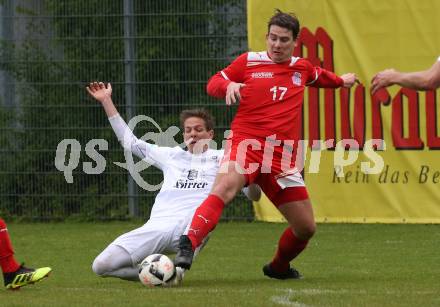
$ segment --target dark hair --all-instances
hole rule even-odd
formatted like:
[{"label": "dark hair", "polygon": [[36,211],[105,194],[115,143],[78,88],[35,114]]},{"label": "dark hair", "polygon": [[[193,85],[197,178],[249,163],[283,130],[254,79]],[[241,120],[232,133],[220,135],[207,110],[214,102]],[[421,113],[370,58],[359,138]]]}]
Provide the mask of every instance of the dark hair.
[{"label": "dark hair", "polygon": [[296,40],[300,29],[300,26],[299,21],[297,17],[294,13],[285,13],[278,9],[276,9],[274,14],[271,18],[268,23],[268,34],[271,26],[274,25],[284,28],[285,28],[291,31],[293,35],[293,39]]},{"label": "dark hair", "polygon": [[180,124],[183,129],[184,127],[184,123],[188,118],[192,117],[196,117],[200,118],[204,120],[207,131],[210,131],[214,129],[214,119],[210,113],[207,110],[203,109],[191,109],[189,110],[183,110],[180,114]]}]

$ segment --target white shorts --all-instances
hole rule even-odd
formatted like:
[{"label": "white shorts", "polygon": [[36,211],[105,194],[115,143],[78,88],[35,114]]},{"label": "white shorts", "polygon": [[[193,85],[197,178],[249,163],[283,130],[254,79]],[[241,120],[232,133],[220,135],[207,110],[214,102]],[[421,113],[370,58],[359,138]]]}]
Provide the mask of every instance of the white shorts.
[{"label": "white shorts", "polygon": [[130,255],[134,264],[140,263],[146,256],[156,253],[175,253],[178,247],[180,236],[185,233],[186,228],[191,221],[192,215],[185,218],[181,217],[172,219],[170,218],[153,218],[149,220],[142,226],[124,234],[115,239],[111,244],[119,246],[125,249]]}]

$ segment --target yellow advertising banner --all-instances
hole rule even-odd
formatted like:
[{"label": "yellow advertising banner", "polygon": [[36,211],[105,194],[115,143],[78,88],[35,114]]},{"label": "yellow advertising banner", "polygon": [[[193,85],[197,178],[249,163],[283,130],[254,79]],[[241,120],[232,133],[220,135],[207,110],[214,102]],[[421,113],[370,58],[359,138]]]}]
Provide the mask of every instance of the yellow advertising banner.
[{"label": "yellow advertising banner", "polygon": [[[361,82],[350,90],[306,89],[303,113],[303,139],[306,140],[303,152],[304,167],[303,172],[318,222],[440,223],[440,94],[434,91],[420,92],[395,86],[383,90],[372,97],[370,93],[370,81],[377,72],[391,67],[401,71],[413,71],[424,70],[432,66],[440,54],[440,1],[434,0],[413,1],[409,0],[284,0],[248,0],[248,30],[249,50],[261,51],[266,49],[267,22],[277,8],[285,12],[294,12],[301,22],[301,29],[294,55],[307,58],[314,64],[333,71],[340,75],[349,72],[356,72]],[[277,221],[283,220],[268,199],[264,198],[255,205],[257,219]]]}]

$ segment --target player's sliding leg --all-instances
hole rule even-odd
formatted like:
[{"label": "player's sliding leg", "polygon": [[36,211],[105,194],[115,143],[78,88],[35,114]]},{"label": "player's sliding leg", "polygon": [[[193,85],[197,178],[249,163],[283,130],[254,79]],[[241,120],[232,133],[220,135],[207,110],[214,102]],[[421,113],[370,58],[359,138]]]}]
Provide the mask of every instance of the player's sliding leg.
[{"label": "player's sliding leg", "polygon": [[298,256],[305,248],[309,240],[314,234],[316,227],[314,220],[312,205],[308,198],[303,200],[290,202],[277,207],[289,223],[289,227],[284,231],[279,241],[277,250],[272,262],[264,266],[263,269],[264,274],[272,278],[283,279],[295,279],[302,278],[298,271],[290,267],[290,262]]},{"label": "player's sliding leg", "polygon": [[92,270],[98,275],[102,277],[115,277],[127,280],[135,281],[139,281],[139,269],[137,266],[133,266],[132,259],[129,253],[123,248],[117,245],[110,244],[105,250],[98,255],[94,261],[92,266]]},{"label": "player's sliding leg", "polygon": [[[92,266],[92,270],[98,275],[104,277],[115,277],[127,280],[139,281],[138,275],[139,271],[138,264],[146,257],[155,253],[160,253],[167,249],[169,243],[172,239],[173,235],[177,230],[180,235],[184,231],[186,224],[181,226],[180,219],[169,219],[155,218],[148,221],[142,226],[121,235],[112,242],[101,254],[96,257]],[[176,235],[176,242],[178,235]]]},{"label": "player's sliding leg", "polygon": [[228,172],[224,173],[218,173],[210,195],[205,200],[196,210],[190,225],[187,235],[182,235],[180,239],[178,251],[175,260],[176,267],[180,267],[186,269],[190,269],[192,262],[195,249],[200,246],[205,237],[212,231],[219,222],[223,209],[241,189],[244,185],[246,180],[244,175],[236,171],[235,162],[228,162]]},{"label": "player's sliding leg", "polygon": [[0,218],[0,264],[3,274],[4,280],[4,284],[7,289],[16,289],[39,281],[48,276],[52,269],[48,267],[34,269],[25,267],[17,262],[14,257],[14,253],[7,228],[6,224],[3,219]]}]

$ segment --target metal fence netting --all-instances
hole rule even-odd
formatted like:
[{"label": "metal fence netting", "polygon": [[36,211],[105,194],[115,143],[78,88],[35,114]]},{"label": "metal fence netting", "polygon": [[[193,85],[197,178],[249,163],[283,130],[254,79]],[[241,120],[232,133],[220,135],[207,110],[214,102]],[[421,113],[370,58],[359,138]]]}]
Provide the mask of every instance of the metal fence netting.
[{"label": "metal fence netting", "polygon": [[[165,131],[170,125],[177,125],[180,110],[202,106],[210,110],[216,119],[216,141],[221,144],[224,130],[228,128],[235,112],[235,108],[226,108],[223,103],[206,96],[205,89],[207,79],[247,48],[246,21],[246,0],[187,1],[174,0],[156,1],[67,1],[47,0],[33,1],[5,0],[0,2],[1,23],[0,32],[0,215],[5,218],[17,218],[29,220],[56,220],[77,219],[82,220],[125,219],[134,216],[144,218],[148,216],[157,192],[143,191],[133,182],[127,172],[113,163],[125,161],[122,149],[116,138],[100,105],[88,97],[85,88],[88,82],[98,80],[112,83],[114,100],[122,116],[127,120],[138,114],[150,115]],[[67,183],[62,172],[55,167],[56,146],[64,139],[74,139],[80,144],[79,159],[72,173],[73,183]],[[106,161],[105,171],[98,174],[85,174],[84,163],[96,163],[85,153],[86,144],[93,139],[104,139],[108,144],[108,149],[99,151]],[[253,219],[251,204],[240,196],[224,211],[223,219]],[[161,172],[150,167],[141,174],[144,179],[154,184],[162,180]],[[136,127],[135,134],[141,136],[155,128],[146,124]],[[71,155],[72,149],[65,153]]]}]

